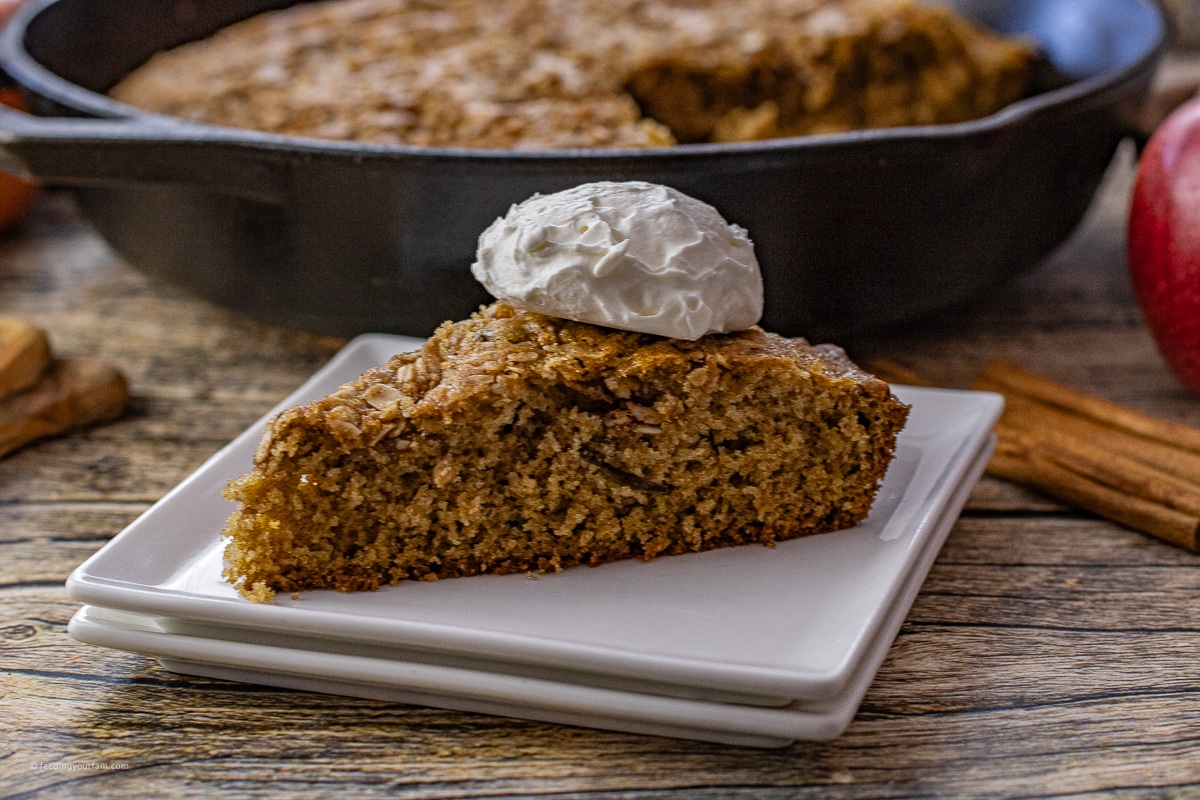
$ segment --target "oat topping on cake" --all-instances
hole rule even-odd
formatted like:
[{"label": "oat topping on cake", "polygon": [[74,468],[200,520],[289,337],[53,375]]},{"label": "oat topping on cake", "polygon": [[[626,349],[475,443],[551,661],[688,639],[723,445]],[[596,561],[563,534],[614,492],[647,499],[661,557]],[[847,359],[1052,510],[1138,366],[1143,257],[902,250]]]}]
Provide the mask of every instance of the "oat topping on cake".
[{"label": "oat topping on cake", "polygon": [[660,147],[682,142],[738,141],[865,128],[955,122],[987,115],[1024,95],[1033,53],[1029,46],[985,32],[944,7],[895,0],[327,0],[265,14],[222,30],[210,38],[157,55],[111,90],[115,99],[154,111],[217,124],[291,135],[385,144],[531,149]]}]

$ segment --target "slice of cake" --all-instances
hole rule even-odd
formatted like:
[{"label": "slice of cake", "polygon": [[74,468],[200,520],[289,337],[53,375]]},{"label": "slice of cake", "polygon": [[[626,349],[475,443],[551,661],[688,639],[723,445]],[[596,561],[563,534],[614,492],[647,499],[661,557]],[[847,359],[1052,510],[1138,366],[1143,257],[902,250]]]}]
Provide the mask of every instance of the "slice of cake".
[{"label": "slice of cake", "polygon": [[279,414],[266,429],[251,473],[232,483],[225,494],[240,505],[228,522],[225,576],[251,600],[266,601],[277,591],[373,589],[403,580],[543,570],[794,538],[853,526],[866,517],[908,412],[885,383],[856,369],[838,348],[782,338],[756,327],[763,309],[763,285],[752,243],[744,229],[726,222],[715,208],[666,186],[634,181],[591,183],[517,204],[482,233],[472,272],[499,301],[467,320],[443,325],[419,351],[396,356],[323,400]]},{"label": "slice of cake", "polygon": [[405,580],[544,570],[787,539],[851,527],[866,517],[908,411],[883,382],[860,371],[834,346],[817,347],[754,329],[690,341],[619,331],[522,311],[498,302],[467,320],[442,326],[420,351],[396,356],[323,400],[283,412],[266,429],[251,472],[230,485],[226,495],[240,504],[228,523],[227,576],[251,600],[268,600],[274,592],[324,588],[362,591]]}]

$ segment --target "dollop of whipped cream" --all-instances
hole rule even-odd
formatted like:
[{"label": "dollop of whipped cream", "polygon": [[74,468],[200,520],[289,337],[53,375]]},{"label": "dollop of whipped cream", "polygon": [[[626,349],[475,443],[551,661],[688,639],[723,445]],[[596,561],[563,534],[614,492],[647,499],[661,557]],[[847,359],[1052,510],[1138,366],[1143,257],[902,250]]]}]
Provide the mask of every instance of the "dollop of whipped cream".
[{"label": "dollop of whipped cream", "polygon": [[746,330],[759,322],[763,306],[762,279],[752,243],[743,228],[727,223],[715,208],[669,187],[645,182],[596,182],[548,195],[536,195],[514,206],[481,234],[472,273],[495,298],[519,308],[587,323],[692,341],[708,334]]}]

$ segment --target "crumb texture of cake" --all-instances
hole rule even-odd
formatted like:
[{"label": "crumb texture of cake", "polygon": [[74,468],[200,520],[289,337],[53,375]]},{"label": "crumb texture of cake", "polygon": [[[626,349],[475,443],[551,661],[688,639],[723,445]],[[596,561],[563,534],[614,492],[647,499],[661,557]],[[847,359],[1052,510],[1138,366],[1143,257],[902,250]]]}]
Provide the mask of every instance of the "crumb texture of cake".
[{"label": "crumb texture of cake", "polygon": [[114,99],[152,111],[215,124],[299,136],[373,143],[510,149],[643,148],[694,142],[740,141],[865,128],[957,122],[988,115],[1026,94],[1034,48],[981,29],[946,7],[897,0],[326,0],[267,13],[221,30],[212,37],[158,54],[111,89]]},{"label": "crumb texture of cake", "polygon": [[228,521],[225,577],[251,600],[267,601],[276,593],[316,589],[369,590],[406,580],[537,571],[783,540],[852,527],[867,516],[908,412],[884,382],[857,369],[840,350],[753,330],[684,341],[613,330],[522,311],[496,302],[465,321],[444,324],[417,352],[400,354],[318,402],[281,412],[265,429],[252,471],[229,485],[225,495],[239,505]]}]

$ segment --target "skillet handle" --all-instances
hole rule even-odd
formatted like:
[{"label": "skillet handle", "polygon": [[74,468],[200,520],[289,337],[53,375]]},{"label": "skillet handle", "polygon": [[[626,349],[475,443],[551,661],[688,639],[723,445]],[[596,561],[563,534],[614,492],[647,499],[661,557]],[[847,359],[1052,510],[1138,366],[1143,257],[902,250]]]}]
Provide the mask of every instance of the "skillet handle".
[{"label": "skillet handle", "polygon": [[78,186],[127,187],[149,184],[186,186],[268,203],[285,202],[288,165],[282,153],[236,140],[220,131],[199,136],[185,125],[168,119],[39,117],[0,105],[0,171],[40,182]]}]

